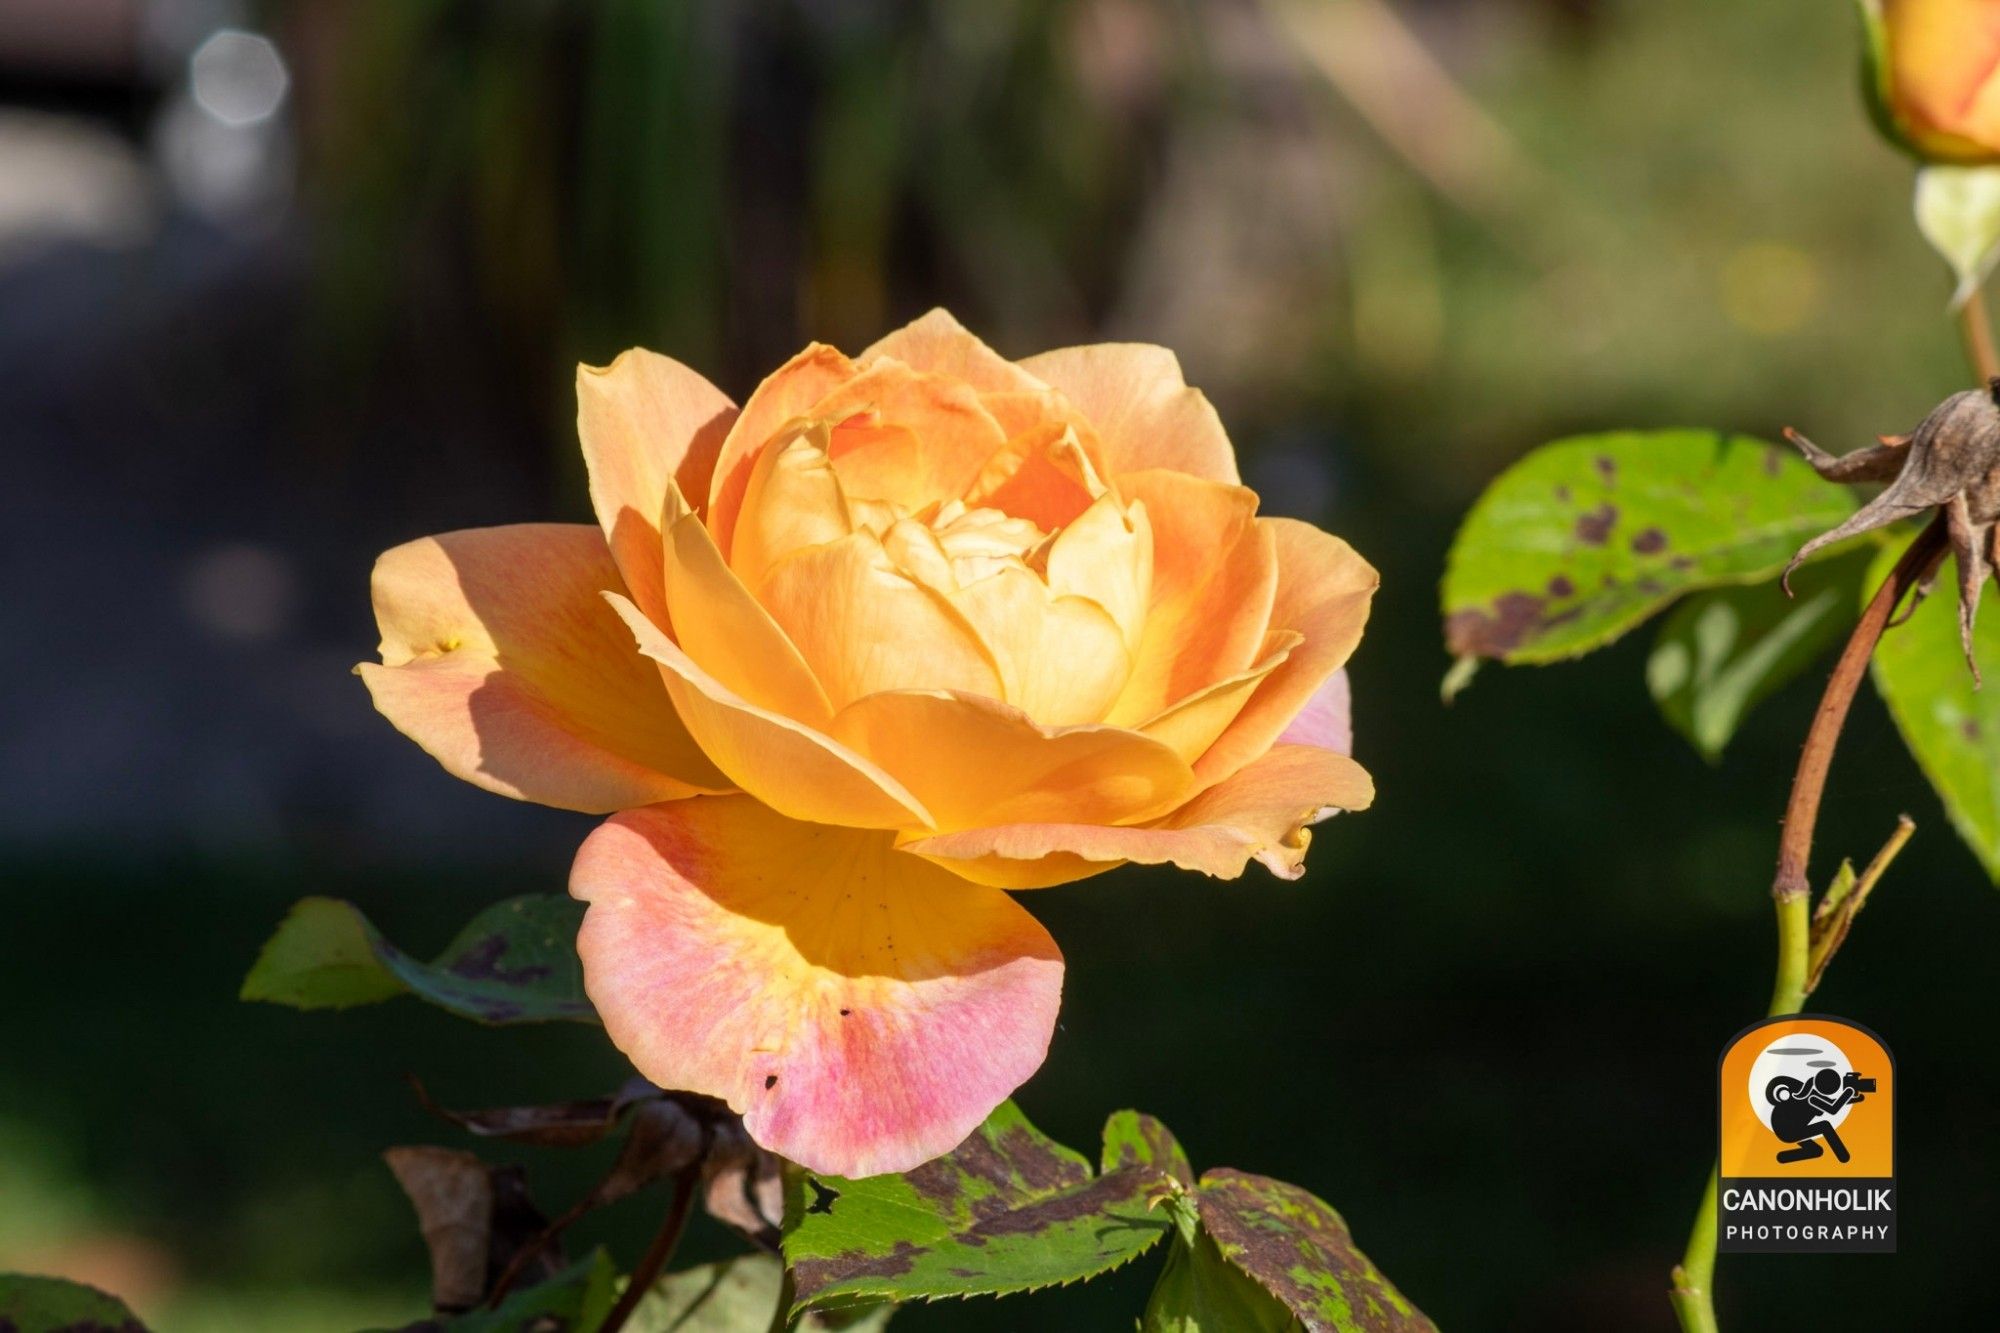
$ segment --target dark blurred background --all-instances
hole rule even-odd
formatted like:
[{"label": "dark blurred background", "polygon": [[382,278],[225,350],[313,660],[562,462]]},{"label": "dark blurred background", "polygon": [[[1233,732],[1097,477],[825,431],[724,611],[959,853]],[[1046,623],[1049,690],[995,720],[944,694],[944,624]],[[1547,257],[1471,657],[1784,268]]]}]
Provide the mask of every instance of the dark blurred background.
[{"label": "dark blurred background", "polygon": [[[1714,769],[1657,721],[1642,684],[1643,640],[1541,672],[1490,670],[1447,711],[1434,591],[1456,515],[1509,459],[1556,433],[1612,425],[1802,426],[1830,445],[1905,427],[1965,377],[1943,311],[1949,283],[1908,222],[1909,167],[1872,139],[1855,93],[1853,16],[1824,0],[1273,0],[769,0],[294,0],[4,0],[0,12],[0,1266],[66,1272],[123,1291],[162,1332],[347,1330],[416,1316],[428,1273],[412,1217],[376,1154],[389,1142],[453,1141],[412,1102],[404,1070],[460,1106],[591,1095],[619,1082],[622,1062],[595,1030],[475,1030],[408,1001],[334,1016],[239,1005],[232,996],[260,941],[298,895],[344,895],[419,953],[499,896],[559,889],[588,819],[507,803],[452,780],[375,716],[348,667],[373,651],[366,573],[384,546],[455,526],[587,516],[569,392],[573,364],[641,343],[682,358],[737,395],[810,336],[856,348],[938,302],[1010,355],[1102,337],[1168,343],[1219,404],[1266,506],[1340,531],[1382,568],[1383,594],[1353,671],[1358,753],[1379,779],[1378,808],[1322,828],[1302,883],[1133,871],[1031,897],[1070,959],[1062,1031],[1021,1102],[1048,1131],[1087,1147],[1107,1111],[1134,1104],[1170,1122],[1196,1158],[1295,1179],[1341,1208],[1370,1255],[1447,1329],[1663,1329],[1665,1285],[1713,1147],[1712,1061],[1766,1000],[1775,824],[1820,673],[1765,707]],[[1743,1257],[1720,1265],[1726,1328],[1992,1327],[2000,1302],[1986,1279],[2000,1175],[1991,975],[2000,904],[1870,697],[1840,752],[1815,870],[1871,852],[1906,808],[1921,827],[1814,1002],[1877,1027],[1901,1057],[1902,1253],[1892,1258]],[[908,1313],[911,1329],[1129,1328],[1158,1260],[1084,1289]],[[626,1202],[583,1230],[633,1260],[659,1198]],[[533,1184],[560,1205],[599,1164],[526,1153]]]}]

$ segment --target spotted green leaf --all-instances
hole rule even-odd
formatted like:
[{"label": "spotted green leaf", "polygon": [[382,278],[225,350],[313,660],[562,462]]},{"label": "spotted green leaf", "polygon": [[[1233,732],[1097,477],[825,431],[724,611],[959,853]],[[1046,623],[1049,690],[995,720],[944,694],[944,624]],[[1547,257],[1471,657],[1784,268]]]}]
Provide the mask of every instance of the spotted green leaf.
[{"label": "spotted green leaf", "polygon": [[[661,1279],[638,1305],[624,1327],[627,1333],[765,1333],[771,1326],[782,1288],[782,1266],[775,1257],[758,1254],[689,1269]],[[875,1305],[850,1312],[810,1314],[791,1326],[796,1333],[877,1333],[887,1325],[894,1306]]]},{"label": "spotted green leaf", "polygon": [[1124,1113],[1108,1125],[1104,1155],[1111,1168],[1095,1174],[1084,1157],[1042,1135],[1011,1102],[1002,1104],[957,1150],[908,1173],[855,1180],[801,1175],[791,1181],[783,1249],[795,1277],[797,1309],[835,1308],[869,1300],[927,1300],[950,1296],[1014,1293],[1083,1280],[1118,1267],[1158,1243],[1172,1224],[1151,1201],[1168,1190],[1186,1161],[1163,1127],[1147,1118]]},{"label": "spotted green leaf", "polygon": [[[1308,1333],[1436,1333],[1430,1323],[1354,1245],[1346,1224],[1334,1209],[1301,1188],[1261,1176],[1221,1168],[1203,1175],[1196,1199],[1202,1234],[1211,1239],[1220,1258],[1249,1277],[1288,1311]],[[1196,1247],[1190,1261],[1199,1261],[1201,1251]]]},{"label": "spotted green leaf", "polygon": [[241,987],[241,997],[307,1009],[344,1008],[411,993],[454,1014],[490,1025],[561,1019],[595,1022],[596,1014],[585,995],[574,941],[583,906],[563,896],[529,895],[502,901],[477,915],[435,961],[422,963],[389,943],[356,907],[341,900],[313,897],[298,902],[263,949]]},{"label": "spotted green leaf", "polygon": [[1579,655],[1609,643],[1683,594],[1704,588],[1757,582],[1773,576],[1806,540],[1838,524],[1855,510],[1847,489],[1820,479],[1800,458],[1757,439],[1682,429],[1615,433],[1561,440],[1532,451],[1493,482],[1471,510],[1453,543],[1441,592],[1447,647],[1458,658],[1492,658],[1511,663],[1543,663]]},{"label": "spotted green leaf", "polygon": [[1853,623],[1855,599],[1874,554],[1871,546],[1802,568],[1791,581],[1795,597],[1788,598],[1775,582],[1705,590],[1683,599],[1664,620],[1647,664],[1647,684],[1664,717],[1706,758],[1716,761],[1748,712],[1811,665]]},{"label": "spotted green leaf", "polygon": [[1167,1205],[1175,1218],[1178,1233],[1150,1297],[1141,1325],[1141,1333],[1293,1333],[1303,1327],[1300,1320],[1250,1276],[1223,1258],[1213,1239],[1200,1230],[1194,1197],[1177,1195]]},{"label": "spotted green leaf", "polygon": [[[1974,651],[1988,678],[1986,688],[1976,691],[1961,648],[1952,567],[1940,572],[1939,587],[1902,625],[1887,630],[1873,657],[1872,674],[1907,745],[1941,799],[1951,822],[1996,882],[2000,882],[2000,683],[2000,620],[1990,606],[1977,624]],[[1868,583],[1871,590],[1886,575],[1901,551],[1901,543],[1881,551]]]},{"label": "spotted green leaf", "polygon": [[144,1327],[121,1300],[89,1286],[59,1278],[0,1273],[0,1329],[10,1333],[146,1333]]}]

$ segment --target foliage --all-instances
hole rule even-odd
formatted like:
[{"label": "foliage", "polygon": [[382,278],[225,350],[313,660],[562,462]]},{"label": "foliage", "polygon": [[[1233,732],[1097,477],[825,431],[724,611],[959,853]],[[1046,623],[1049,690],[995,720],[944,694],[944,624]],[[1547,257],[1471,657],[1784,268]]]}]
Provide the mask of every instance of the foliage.
[{"label": "foliage", "polygon": [[145,1329],[121,1300],[88,1286],[58,1278],[0,1273],[0,1329],[10,1333],[146,1333]]},{"label": "foliage", "polygon": [[566,897],[525,895],[498,903],[476,916],[433,962],[421,963],[388,942],[353,905],[323,897],[299,901],[261,952],[241,988],[241,998],[283,1004],[303,1009],[346,1008],[409,993],[462,1017],[493,1025],[561,1019],[595,1022],[596,1015],[583,991],[582,972],[572,943],[584,908]]}]

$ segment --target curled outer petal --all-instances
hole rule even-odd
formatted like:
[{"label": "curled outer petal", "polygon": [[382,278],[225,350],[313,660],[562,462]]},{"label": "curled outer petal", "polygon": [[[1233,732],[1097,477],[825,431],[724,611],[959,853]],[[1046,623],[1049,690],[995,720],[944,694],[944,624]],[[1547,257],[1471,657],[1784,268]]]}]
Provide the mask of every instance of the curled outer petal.
[{"label": "curled outer petal", "polygon": [[1017,823],[919,838],[903,843],[903,850],[935,861],[974,881],[1012,889],[1043,887],[1074,881],[1129,861],[1145,864],[1171,863],[1220,878],[1237,878],[1253,857],[1282,878],[1296,879],[1302,872],[1310,825],[1334,810],[1362,810],[1373,802],[1373,785],[1366,771],[1346,756],[1313,746],[1280,745],[1163,819],[1142,827],[1112,827],[1075,823]]},{"label": "curled outer petal", "polygon": [[913,322],[885,336],[862,353],[860,360],[864,363],[883,357],[901,361],[916,370],[946,374],[962,380],[980,393],[1034,392],[1044,388],[1040,381],[991,349],[942,308],[934,308]]},{"label": "curled outer petal", "polygon": [[718,451],[737,414],[736,405],[698,373],[662,355],[632,348],[603,368],[580,366],[577,373],[578,431],[587,468],[592,503],[631,596],[653,617],[662,614],[659,563],[662,512],[671,488],[706,500]]},{"label": "curled outer petal", "polygon": [[1094,426],[1104,461],[1114,475],[1147,468],[1163,468],[1233,485],[1240,481],[1232,446],[1216,412],[1201,391],[1186,386],[1177,357],[1168,349],[1151,345],[1107,343],[1054,350],[1025,359],[1020,367],[1063,393]]},{"label": "curled outer petal", "polygon": [[390,550],[377,561],[372,584],[383,662],[357,667],[380,712],[456,776],[501,794],[564,808],[599,813],[731,786],[686,731],[651,665],[631,652],[630,637],[601,594],[623,586],[602,533],[586,525],[543,524],[466,530],[423,539]]},{"label": "curled outer petal", "polygon": [[790,822],[744,796],[676,802],[620,814],[591,834],[576,858],[570,891],[590,905],[578,940],[587,989],[613,1041],[651,1081],[722,1097],[761,1145],[818,1172],[854,1177],[908,1170],[955,1147],[1045,1059],[1060,1000],[1062,957],[1045,930],[1009,897],[894,850],[889,835]]}]

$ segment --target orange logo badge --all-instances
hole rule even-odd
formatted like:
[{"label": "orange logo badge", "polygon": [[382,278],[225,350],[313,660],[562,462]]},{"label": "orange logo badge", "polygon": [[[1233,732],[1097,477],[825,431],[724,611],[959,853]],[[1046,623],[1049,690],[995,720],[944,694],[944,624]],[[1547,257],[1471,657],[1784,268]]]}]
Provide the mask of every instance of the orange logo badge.
[{"label": "orange logo badge", "polygon": [[1893,1060],[1882,1040],[1860,1025],[1827,1016],[1797,1016],[1763,1021],[1738,1034],[1724,1050],[1719,1071],[1719,1153],[1718,1240],[1722,1252],[1893,1252],[1895,1248],[1894,1114],[1895,1082]]}]

